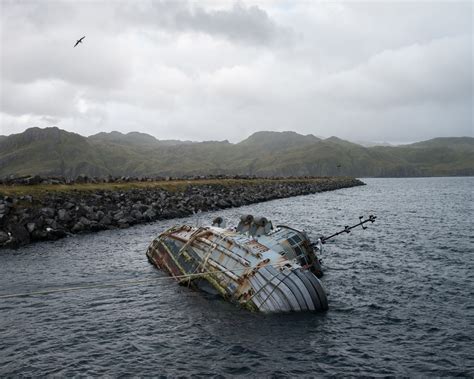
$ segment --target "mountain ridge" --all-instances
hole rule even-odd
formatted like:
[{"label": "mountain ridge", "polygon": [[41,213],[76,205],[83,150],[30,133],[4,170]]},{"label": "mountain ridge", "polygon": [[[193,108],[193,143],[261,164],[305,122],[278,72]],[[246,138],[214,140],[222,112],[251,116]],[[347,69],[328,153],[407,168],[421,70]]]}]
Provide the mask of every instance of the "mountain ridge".
[{"label": "mountain ridge", "polygon": [[160,140],[150,135],[138,132],[122,133],[118,132],[100,133],[87,137],[54,127],[42,129],[35,127],[0,139],[0,176],[17,175],[57,175],[72,177],[80,175],[99,176],[111,175],[118,176],[128,175],[139,176],[174,176],[224,174],[231,175],[238,174],[262,176],[302,176],[348,175],[361,177],[380,176],[435,176],[474,175],[474,137],[440,137],[407,145],[366,147],[334,136],[322,139],[311,134],[303,135],[290,131],[281,132],[265,131],[256,132],[238,143],[231,143],[227,140],[195,142],[188,141]]}]

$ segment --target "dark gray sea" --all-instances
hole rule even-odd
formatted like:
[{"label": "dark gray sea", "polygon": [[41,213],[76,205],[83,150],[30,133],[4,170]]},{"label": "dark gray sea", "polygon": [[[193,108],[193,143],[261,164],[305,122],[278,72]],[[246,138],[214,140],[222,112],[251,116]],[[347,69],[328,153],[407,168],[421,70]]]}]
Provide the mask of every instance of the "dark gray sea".
[{"label": "dark gray sea", "polygon": [[[364,179],[366,186],[274,201],[182,219],[151,223],[124,230],[108,231],[28,246],[15,251],[0,251],[0,295],[163,277],[154,283],[56,293],[0,300],[0,376],[171,376],[318,376],[325,375],[474,376],[474,257],[473,206],[474,177],[464,178]],[[276,223],[284,223],[306,230],[313,237],[334,232],[345,225],[356,223],[359,215],[375,214],[378,218],[367,230],[357,229],[326,244],[323,259],[325,269],[324,284],[329,294],[329,312],[322,313],[266,315],[250,313],[216,298],[179,286],[149,264],[145,256],[147,245],[157,234],[175,223],[208,223],[219,213],[233,224],[242,212],[265,215]]]}]

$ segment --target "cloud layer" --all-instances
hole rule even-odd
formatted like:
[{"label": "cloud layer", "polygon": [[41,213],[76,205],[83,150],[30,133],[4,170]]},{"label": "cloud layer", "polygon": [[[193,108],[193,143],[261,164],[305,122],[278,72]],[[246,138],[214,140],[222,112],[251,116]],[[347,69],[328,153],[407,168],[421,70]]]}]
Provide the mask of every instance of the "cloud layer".
[{"label": "cloud layer", "polygon": [[[111,130],[147,132],[161,139],[175,138],[201,140],[227,139],[237,142],[256,130],[291,130],[325,136],[336,135],[346,139],[406,142],[441,136],[473,135],[473,79],[472,2],[434,3],[430,2],[408,3],[256,2],[220,2],[144,1],[136,2],[2,1],[0,35],[0,134],[18,133],[31,126],[56,126],[85,135]],[[84,35],[84,43],[73,49],[74,41]]]}]

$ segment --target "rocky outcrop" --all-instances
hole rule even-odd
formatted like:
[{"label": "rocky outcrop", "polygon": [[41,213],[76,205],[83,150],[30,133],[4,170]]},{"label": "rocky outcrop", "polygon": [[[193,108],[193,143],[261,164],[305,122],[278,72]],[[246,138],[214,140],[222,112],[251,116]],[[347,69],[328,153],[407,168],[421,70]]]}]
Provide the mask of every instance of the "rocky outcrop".
[{"label": "rocky outcrop", "polygon": [[55,240],[72,234],[93,232],[107,229],[124,228],[140,223],[149,222],[157,220],[183,217],[199,211],[207,211],[240,206],[275,199],[315,193],[360,185],[364,184],[355,178],[336,177],[329,178],[253,181],[239,181],[232,184],[223,184],[216,180],[209,184],[189,182],[182,190],[171,191],[157,187],[134,188],[127,190],[112,190],[78,191],[71,188],[64,192],[54,191],[40,195],[0,196],[0,247],[16,247],[36,241]]},{"label": "rocky outcrop", "polygon": [[[246,175],[209,175],[201,176],[197,175],[176,177],[164,176],[113,176],[103,176],[99,177],[80,175],[72,178],[61,176],[51,176],[31,175],[19,176],[11,175],[4,177],[0,177],[0,185],[10,186],[25,185],[37,185],[41,184],[54,185],[96,184],[109,183],[124,183],[145,182],[168,181],[181,181],[218,179],[243,180],[254,180],[258,179],[267,180],[281,180],[281,177],[269,177]],[[311,177],[299,177],[296,179],[311,179]],[[290,176],[286,179],[292,179]]]}]

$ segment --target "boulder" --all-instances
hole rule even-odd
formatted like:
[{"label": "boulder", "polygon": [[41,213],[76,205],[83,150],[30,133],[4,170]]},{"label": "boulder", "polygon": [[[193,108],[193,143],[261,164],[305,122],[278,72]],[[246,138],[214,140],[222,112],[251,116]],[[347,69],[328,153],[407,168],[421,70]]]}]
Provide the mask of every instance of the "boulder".
[{"label": "boulder", "polygon": [[94,221],[98,221],[99,219],[98,215],[96,214],[98,213],[92,212],[90,213],[88,213],[85,217],[90,220]]},{"label": "boulder", "polygon": [[17,224],[9,224],[8,228],[10,232],[15,246],[23,245],[29,243],[30,241],[30,237],[29,233],[23,225]]},{"label": "boulder", "polygon": [[7,242],[10,238],[10,237],[6,232],[2,231],[0,231],[0,245],[1,245]]},{"label": "boulder", "polygon": [[45,231],[46,237],[45,239],[52,240],[54,240],[65,237],[68,234],[62,229],[55,229],[47,227]]},{"label": "boulder", "polygon": [[71,217],[69,212],[65,209],[59,209],[58,212],[58,218],[60,221],[64,221],[67,222],[71,220]]},{"label": "boulder", "polygon": [[12,202],[8,202],[4,201],[6,202],[0,203],[0,214],[9,214],[12,209],[13,205],[13,203]]},{"label": "boulder", "polygon": [[28,231],[30,234],[33,233],[33,232],[36,228],[36,224],[33,222],[29,222],[31,223],[27,223],[26,227]]},{"label": "boulder", "polygon": [[45,207],[41,209],[41,214],[46,217],[51,218],[53,218],[55,214],[55,210],[53,208],[49,207]]},{"label": "boulder", "polygon": [[143,217],[142,213],[138,210],[134,209],[136,210],[133,210],[130,214],[133,219],[138,220],[138,221],[142,219]]},{"label": "boulder", "polygon": [[112,224],[112,218],[111,220],[110,216],[106,215],[100,219],[99,223],[105,226],[108,226]]},{"label": "boulder", "polygon": [[53,219],[45,219],[45,224],[50,228],[54,229],[58,229],[58,225],[56,221]]},{"label": "boulder", "polygon": [[125,213],[123,211],[119,211],[115,213],[114,214],[113,216],[115,220],[119,222],[119,221],[125,217]]},{"label": "boulder", "polygon": [[70,202],[66,202],[64,205],[64,208],[69,210],[75,208],[76,205],[74,203]]},{"label": "boulder", "polygon": [[48,236],[48,233],[44,230],[35,229],[31,234],[31,239],[36,241],[47,240]]},{"label": "boulder", "polygon": [[91,225],[92,223],[92,221],[85,217],[81,217],[79,220],[79,221],[82,225],[86,227]]},{"label": "boulder", "polygon": [[103,225],[97,222],[93,221],[90,225],[89,227],[91,231],[98,231],[106,229]]},{"label": "boulder", "polygon": [[72,228],[71,231],[74,233],[78,233],[84,230],[84,226],[81,222],[77,222]]},{"label": "boulder", "polygon": [[143,213],[144,218],[149,221],[151,221],[155,219],[157,214],[151,207]]},{"label": "boulder", "polygon": [[139,211],[143,213],[144,212],[146,212],[149,208],[149,206],[145,204],[140,204],[139,208],[138,209]]}]

